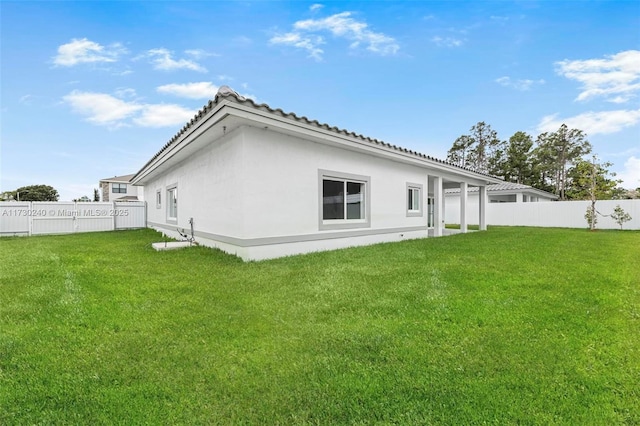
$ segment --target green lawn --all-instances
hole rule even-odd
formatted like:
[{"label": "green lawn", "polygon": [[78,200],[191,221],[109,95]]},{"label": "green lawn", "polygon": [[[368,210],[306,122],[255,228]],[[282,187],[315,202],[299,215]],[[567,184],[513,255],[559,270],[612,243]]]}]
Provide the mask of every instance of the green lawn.
[{"label": "green lawn", "polygon": [[640,232],[491,227],[490,231],[350,249],[248,264],[207,247],[155,253],[150,244],[162,239],[151,230],[125,231],[59,236],[0,239],[0,424],[568,424],[640,424]]}]

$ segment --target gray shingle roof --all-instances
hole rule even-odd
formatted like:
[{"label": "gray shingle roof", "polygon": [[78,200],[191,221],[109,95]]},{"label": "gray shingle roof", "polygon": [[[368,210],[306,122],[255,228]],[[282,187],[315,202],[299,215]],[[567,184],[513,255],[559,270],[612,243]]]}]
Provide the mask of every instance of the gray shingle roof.
[{"label": "gray shingle roof", "polygon": [[100,181],[117,182],[128,182],[136,175],[134,174],[127,174],[129,175],[116,176],[108,178],[101,179]]}]

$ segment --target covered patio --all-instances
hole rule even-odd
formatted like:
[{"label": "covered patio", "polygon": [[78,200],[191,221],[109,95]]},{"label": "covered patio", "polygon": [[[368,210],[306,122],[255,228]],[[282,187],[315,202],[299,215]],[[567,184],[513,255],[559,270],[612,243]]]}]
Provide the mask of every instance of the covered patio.
[{"label": "covered patio", "polygon": [[[487,224],[486,215],[488,200],[487,193],[487,182],[471,178],[463,180],[459,177],[441,176],[428,176],[428,207],[427,211],[428,215],[428,237],[432,236],[436,237],[460,233],[464,233],[468,232],[468,221],[467,217],[468,203],[468,189],[473,186],[478,188],[479,200],[477,208],[479,230],[483,231],[487,229],[486,224]],[[445,229],[445,189],[460,189],[460,201],[458,205],[460,221],[460,228],[456,230]]]}]

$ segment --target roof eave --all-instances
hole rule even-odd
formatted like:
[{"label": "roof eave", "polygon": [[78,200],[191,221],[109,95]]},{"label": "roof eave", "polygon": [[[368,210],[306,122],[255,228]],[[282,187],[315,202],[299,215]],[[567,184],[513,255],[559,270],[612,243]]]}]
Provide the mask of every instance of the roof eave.
[{"label": "roof eave", "polygon": [[[462,175],[468,178],[488,184],[504,182],[503,180],[487,174],[473,171],[421,153],[386,143],[382,141],[320,123],[316,120],[310,120],[304,116],[300,117],[293,113],[287,113],[280,109],[274,109],[265,104],[258,105],[254,101],[241,97],[233,92],[226,91],[218,95],[206,105],[129,180],[134,185],[139,185],[160,165],[165,163],[189,144],[193,140],[192,136],[200,130],[205,131],[214,126],[228,115],[234,115],[249,121],[266,121],[281,128],[287,128],[291,131],[313,136],[323,142],[328,139],[343,146],[361,149],[419,165],[458,176]],[[256,120],[255,117],[261,117],[261,120]]]}]

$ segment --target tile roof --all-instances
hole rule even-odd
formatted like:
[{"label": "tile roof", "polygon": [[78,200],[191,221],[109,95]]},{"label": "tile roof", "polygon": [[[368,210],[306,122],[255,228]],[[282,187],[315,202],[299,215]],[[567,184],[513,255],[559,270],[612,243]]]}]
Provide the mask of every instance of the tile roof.
[{"label": "tile roof", "polygon": [[223,100],[228,100],[279,116],[288,119],[310,125],[342,135],[352,137],[401,152],[410,154],[414,156],[474,173],[495,179],[496,177],[487,173],[479,172],[470,168],[462,167],[449,162],[398,146],[390,144],[380,140],[372,138],[320,122],[316,120],[311,120],[305,116],[299,116],[291,112],[286,112],[279,108],[273,108],[264,103],[258,104],[251,99],[240,95],[228,86],[221,86],[218,91],[215,97],[211,100],[164,145],[134,176],[138,174],[148,166],[166,150],[179,141],[182,136],[188,133],[189,129],[195,125]]},{"label": "tile roof", "polygon": [[[486,185],[487,191],[493,192],[502,191],[527,190],[532,190],[540,192],[546,192],[548,191],[541,190],[528,185],[521,184],[508,182],[502,182],[504,183]],[[446,189],[444,193],[459,193],[461,188],[452,188],[450,189]],[[474,186],[468,187],[468,192],[476,192],[480,189]],[[555,195],[551,193],[547,193],[550,195],[555,197]]]}]

